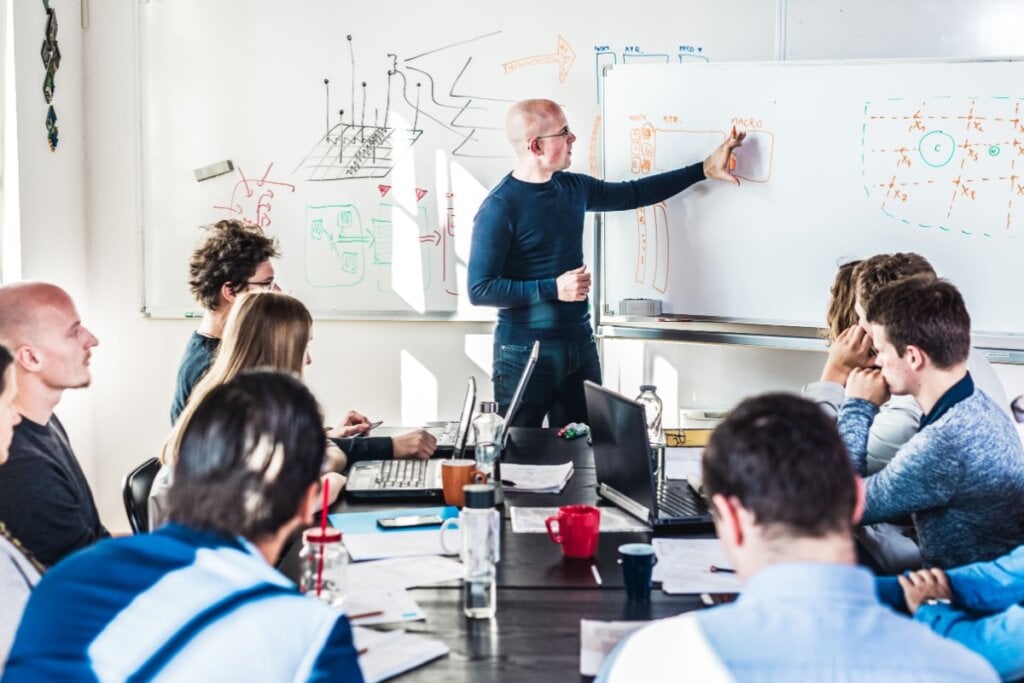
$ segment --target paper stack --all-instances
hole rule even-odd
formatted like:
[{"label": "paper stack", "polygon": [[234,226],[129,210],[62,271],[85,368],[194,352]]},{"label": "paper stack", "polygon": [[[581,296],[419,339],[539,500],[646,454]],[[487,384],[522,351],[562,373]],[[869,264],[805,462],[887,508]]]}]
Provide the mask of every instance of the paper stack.
[{"label": "paper stack", "polygon": [[550,493],[560,493],[574,473],[572,462],[568,462],[560,465],[527,465],[502,463],[501,467],[502,485],[511,492]]},{"label": "paper stack", "polygon": [[398,630],[382,632],[356,626],[352,628],[356,649],[360,652],[359,663],[366,683],[375,683],[389,679],[449,653],[449,647],[442,642],[419,635]]}]

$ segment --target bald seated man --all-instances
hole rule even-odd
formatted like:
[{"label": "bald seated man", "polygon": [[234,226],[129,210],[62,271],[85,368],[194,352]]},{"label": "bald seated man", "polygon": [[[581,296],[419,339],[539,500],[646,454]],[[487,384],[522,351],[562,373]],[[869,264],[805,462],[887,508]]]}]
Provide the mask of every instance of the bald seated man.
[{"label": "bald seated man", "polygon": [[498,307],[498,319],[494,340],[493,378],[495,399],[504,415],[535,340],[541,340],[540,359],[512,424],[539,427],[547,414],[551,427],[587,420],[582,381],[601,382],[601,371],[588,308],[591,277],[583,260],[582,237],[585,211],[629,210],[658,203],[709,177],[739,185],[728,169],[732,150],[741,144],[746,133],[731,135],[701,163],[628,182],[604,182],[587,175],[567,172],[572,162],[572,147],[576,139],[560,106],[551,100],[531,99],[513,104],[506,118],[506,134],[515,153],[515,168],[490,191],[475,218],[468,272],[469,293],[472,304]]},{"label": "bald seated man", "polygon": [[82,323],[71,297],[59,287],[43,283],[19,283],[0,287],[0,340],[13,354],[18,390],[14,405],[22,420],[15,428],[8,461],[0,467],[0,518],[15,537],[45,565],[52,565],[74,550],[84,547],[110,534],[100,521],[92,493],[64,430],[54,411],[66,389],[87,387],[91,379],[89,364],[92,349],[99,341]]}]

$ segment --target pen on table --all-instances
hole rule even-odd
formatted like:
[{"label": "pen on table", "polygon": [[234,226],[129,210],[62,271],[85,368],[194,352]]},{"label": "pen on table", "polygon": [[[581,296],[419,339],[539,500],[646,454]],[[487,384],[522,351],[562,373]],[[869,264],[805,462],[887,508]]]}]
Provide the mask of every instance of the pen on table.
[{"label": "pen on table", "polygon": [[369,649],[365,647],[358,650],[357,651],[357,656],[361,656],[367,653]]},{"label": "pen on table", "polygon": [[502,479],[501,482],[502,486],[514,488],[515,486],[516,488],[516,483],[506,479]]},{"label": "pen on table", "polygon": [[349,615],[348,618],[350,620],[380,616],[384,614],[384,610],[378,610],[376,611],[365,612],[359,614]]},{"label": "pen on table", "polygon": [[599,586],[603,585],[602,579],[598,569],[596,565],[592,564],[591,567],[591,571],[596,584]]},{"label": "pen on table", "polygon": [[736,573],[735,569],[724,567],[720,567],[715,565],[711,565],[709,569],[710,573]]}]

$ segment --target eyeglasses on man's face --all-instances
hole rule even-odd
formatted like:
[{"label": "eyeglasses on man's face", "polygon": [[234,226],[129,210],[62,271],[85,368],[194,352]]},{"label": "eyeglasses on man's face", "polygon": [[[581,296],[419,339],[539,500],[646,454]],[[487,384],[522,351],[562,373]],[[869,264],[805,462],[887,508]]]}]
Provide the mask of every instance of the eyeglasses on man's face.
[{"label": "eyeglasses on man's face", "polygon": [[558,132],[554,134],[544,135],[535,136],[535,139],[553,138],[560,137],[566,138],[572,134],[569,126],[567,125]]},{"label": "eyeglasses on man's face", "polygon": [[255,281],[246,281],[247,287],[254,287],[264,291],[270,291],[275,290],[275,278],[271,277],[263,280]]}]

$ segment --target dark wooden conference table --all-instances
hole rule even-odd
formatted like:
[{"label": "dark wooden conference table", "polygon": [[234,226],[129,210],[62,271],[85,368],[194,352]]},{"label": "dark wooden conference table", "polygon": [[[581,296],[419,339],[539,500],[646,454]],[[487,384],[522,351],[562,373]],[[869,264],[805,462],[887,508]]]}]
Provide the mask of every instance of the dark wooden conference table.
[{"label": "dark wooden conference table", "polygon": [[[502,508],[501,560],[497,575],[497,615],[491,620],[466,619],[462,610],[461,582],[455,581],[427,588],[410,589],[410,593],[428,617],[423,621],[402,623],[399,627],[446,642],[451,654],[398,677],[402,681],[466,681],[479,682],[524,680],[533,682],[590,680],[579,675],[580,619],[645,620],[670,616],[702,607],[698,595],[668,596],[655,586],[650,603],[629,603],[626,599],[620,568],[617,563],[617,546],[627,542],[650,542],[650,533],[601,533],[596,558],[585,560],[564,559],[560,548],[543,533],[512,533],[509,511],[512,506],[552,507],[569,504],[609,505],[598,500],[592,451],[584,438],[568,441],[556,437],[554,430],[513,428],[503,462],[530,464],[558,464],[572,460],[575,472],[560,495],[506,492],[506,501]],[[332,507],[331,512],[357,511],[418,506],[417,502],[364,503],[341,499]],[[298,544],[294,544],[280,563],[281,571],[295,579],[298,573]],[[597,586],[590,565],[597,564],[603,585]],[[438,504],[425,501],[424,506]]]}]

